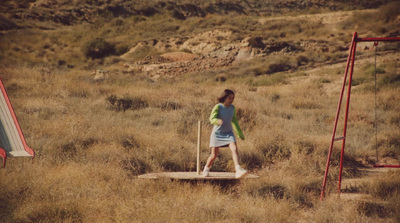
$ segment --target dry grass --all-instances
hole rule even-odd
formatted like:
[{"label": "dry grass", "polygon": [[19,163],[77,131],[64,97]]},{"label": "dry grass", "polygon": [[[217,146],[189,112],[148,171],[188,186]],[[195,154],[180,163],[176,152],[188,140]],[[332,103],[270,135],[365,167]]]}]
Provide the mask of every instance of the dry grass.
[{"label": "dry grass", "polygon": [[[314,76],[283,74],[287,82],[266,87],[241,83],[233,77],[231,81],[192,83],[189,76],[173,81],[175,87],[171,88],[172,81],[150,82],[138,75],[117,74],[100,83],[90,81],[90,72],[50,70],[46,67],[17,67],[2,68],[1,77],[5,83],[29,144],[37,151],[37,158],[34,164],[18,158],[10,159],[7,169],[0,169],[2,176],[1,184],[2,218],[6,221],[42,221],[46,222],[65,221],[79,222],[106,221],[126,222],[134,219],[139,222],[208,221],[258,222],[267,219],[271,222],[312,221],[339,221],[352,219],[356,222],[366,218],[355,204],[337,204],[329,199],[323,203],[317,201],[325,163],[327,142],[331,129],[337,94],[329,95],[326,90],[333,82],[319,81],[325,74]],[[136,179],[136,175],[152,171],[195,171],[196,123],[198,119],[207,121],[209,109],[214,103],[214,96],[223,88],[233,88],[237,94],[235,104],[241,111],[240,120],[247,139],[239,142],[243,165],[251,171],[256,171],[262,178],[243,182],[236,186],[223,189],[216,185],[175,183],[164,181],[145,181]],[[356,138],[349,141],[348,149],[351,156],[359,157],[370,151],[364,148],[373,148],[373,141],[368,139],[373,116],[364,112],[372,104],[366,104],[362,101],[371,97],[371,92],[355,91],[351,121],[350,136]],[[380,92],[383,112],[380,137],[384,137],[396,127],[387,120],[396,116],[397,105],[390,102],[398,97],[397,89],[387,88]],[[132,98],[141,98],[149,106],[133,110],[119,111],[112,108],[107,99],[110,95]],[[223,151],[213,169],[223,171],[232,171],[233,166],[229,151]],[[334,182],[337,176],[337,165],[333,162],[330,177]],[[163,107],[166,100],[181,105],[168,110]],[[206,123],[203,132],[205,144],[211,125]],[[345,177],[354,174],[350,163],[345,170]],[[203,161],[209,152],[205,145],[202,151]],[[340,79],[340,75],[334,75],[332,79]],[[367,139],[360,145],[360,137]],[[371,221],[378,216],[367,216]],[[382,144],[386,149],[391,145]]]}]

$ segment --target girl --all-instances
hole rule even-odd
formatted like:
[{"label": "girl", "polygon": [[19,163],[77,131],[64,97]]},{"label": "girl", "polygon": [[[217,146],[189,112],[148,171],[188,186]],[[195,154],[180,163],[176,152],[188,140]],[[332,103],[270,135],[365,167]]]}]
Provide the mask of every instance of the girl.
[{"label": "girl", "polygon": [[218,99],[218,104],[213,107],[210,117],[210,122],[214,125],[211,133],[210,140],[211,153],[204,168],[203,175],[205,177],[209,176],[210,169],[212,164],[217,157],[221,147],[229,147],[232,152],[232,156],[235,166],[236,172],[235,177],[240,178],[246,175],[248,172],[239,165],[238,151],[235,138],[233,131],[244,141],[244,136],[239,126],[238,121],[236,115],[236,110],[232,103],[234,99],[235,95],[233,91],[228,89],[225,89],[222,95]]}]

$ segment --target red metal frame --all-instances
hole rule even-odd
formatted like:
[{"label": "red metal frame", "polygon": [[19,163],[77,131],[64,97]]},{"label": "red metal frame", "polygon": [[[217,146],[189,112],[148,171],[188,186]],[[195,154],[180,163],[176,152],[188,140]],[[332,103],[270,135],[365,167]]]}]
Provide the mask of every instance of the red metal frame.
[{"label": "red metal frame", "polygon": [[[5,99],[9,110],[11,114],[13,119],[19,135],[23,144],[25,151],[32,156],[32,159],[34,159],[35,155],[34,151],[27,145],[26,141],[20,126],[9,98],[7,94],[6,90],[0,78],[0,88]],[[0,155],[3,159],[3,168],[5,165],[7,156],[5,150],[0,148]]]},{"label": "red metal frame", "polygon": [[0,157],[2,157],[3,161],[3,169],[5,167],[6,161],[7,156],[5,150],[1,148],[0,149]]},{"label": "red metal frame", "polygon": [[[320,199],[323,200],[325,193],[326,184],[330,163],[333,147],[334,141],[342,141],[341,153],[340,158],[340,163],[338,185],[338,192],[340,197],[342,175],[344,155],[346,138],[347,130],[347,126],[349,110],[351,91],[351,86],[354,68],[354,63],[355,59],[357,42],[369,42],[392,41],[400,41],[400,37],[373,38],[358,38],[357,32],[355,32],[352,39],[350,47],[342,86],[339,100],[336,114],[332,136],[330,145],[328,155],[321,193]],[[348,87],[346,107],[345,114],[343,136],[341,137],[335,138],[341,107],[347,78],[349,69],[350,68],[349,80]],[[400,166],[394,165],[376,165],[376,167],[395,167],[400,168]]]}]

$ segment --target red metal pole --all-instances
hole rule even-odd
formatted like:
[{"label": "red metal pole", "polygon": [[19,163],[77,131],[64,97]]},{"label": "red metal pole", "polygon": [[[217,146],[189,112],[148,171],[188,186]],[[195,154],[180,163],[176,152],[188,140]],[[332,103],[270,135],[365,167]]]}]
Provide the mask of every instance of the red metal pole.
[{"label": "red metal pole", "polygon": [[349,49],[349,53],[348,57],[342,85],[341,92],[339,99],[334,125],[331,141],[329,149],[325,172],[324,176],[322,189],[320,197],[321,200],[323,200],[325,193],[326,184],[328,172],[329,170],[330,161],[332,153],[333,148],[333,144],[335,140],[336,131],[340,113],[341,106],[345,87],[345,85],[348,73],[348,70],[350,63],[353,50],[354,50],[355,40],[357,37],[357,33],[355,32],[351,42],[351,45]]},{"label": "red metal pole", "polygon": [[347,100],[346,107],[344,124],[343,135],[344,139],[343,137],[341,152],[340,165],[339,171],[338,190],[339,195],[340,197],[341,187],[342,173],[344,156],[344,152],[346,139],[347,129],[348,118],[350,102],[351,92],[352,77],[353,75],[355,58],[356,48],[357,42],[355,42],[353,46],[351,62],[351,65],[349,79],[347,96]]}]

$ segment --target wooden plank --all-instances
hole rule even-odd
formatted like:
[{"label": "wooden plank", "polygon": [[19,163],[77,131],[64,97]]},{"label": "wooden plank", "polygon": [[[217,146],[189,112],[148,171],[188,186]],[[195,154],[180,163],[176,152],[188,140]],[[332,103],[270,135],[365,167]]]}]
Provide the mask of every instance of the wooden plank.
[{"label": "wooden plank", "polygon": [[[162,178],[180,180],[205,180],[203,181],[212,180],[240,180],[235,178],[235,173],[231,172],[210,172],[210,176],[208,177],[204,177],[200,175],[199,175],[195,172],[160,172],[158,173],[151,173],[137,176],[139,177],[137,178],[146,179],[160,179]],[[248,174],[242,178],[240,179],[246,179],[257,178],[259,177],[253,174]]]}]

